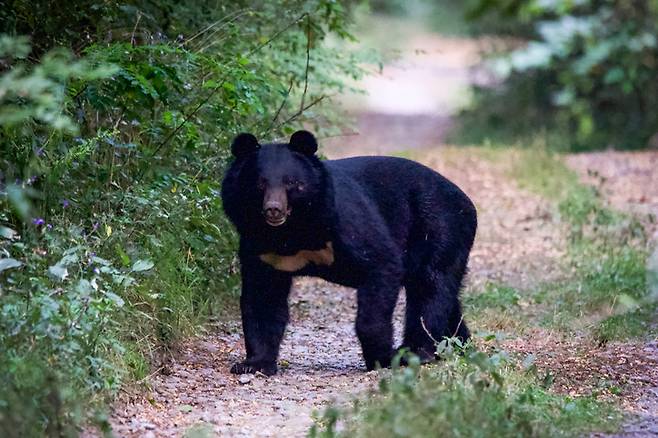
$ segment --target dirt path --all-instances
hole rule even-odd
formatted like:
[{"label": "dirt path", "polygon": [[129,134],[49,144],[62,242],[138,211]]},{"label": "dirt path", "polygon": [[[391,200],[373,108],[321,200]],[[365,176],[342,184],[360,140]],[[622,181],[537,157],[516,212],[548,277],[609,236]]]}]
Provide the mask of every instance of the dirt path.
[{"label": "dirt path", "polygon": [[189,341],[182,349],[182,353],[165,375],[156,375],[150,383],[153,389],[147,395],[124,401],[116,410],[113,419],[115,430],[120,436],[178,436],[193,426],[221,436],[305,436],[311,424],[311,413],[333,399],[344,399],[350,395],[363,392],[379,379],[377,372],[366,373],[358,349],[358,342],[354,334],[355,301],[351,290],[308,279],[303,279],[295,282],[291,302],[291,320],[281,352],[282,370],[277,376],[268,379],[258,376],[233,376],[228,371],[230,365],[244,356],[242,336],[233,329],[230,334],[218,333]]},{"label": "dirt path", "polygon": [[[355,315],[355,296],[352,290],[310,279],[296,281],[291,299],[292,317],[281,352],[284,369],[275,378],[247,377],[239,378],[228,373],[229,365],[244,355],[241,336],[234,326],[226,333],[218,333],[188,341],[166,375],[157,374],[149,381],[152,391],[131,398],[127,396],[116,407],[112,420],[116,433],[121,436],[179,436],[192,427],[222,436],[304,436],[312,424],[311,413],[334,400],[349,400],[352,395],[362,394],[375,385],[387,371],[366,373],[353,327]],[[467,150],[445,149],[430,151],[420,159],[451,177],[473,197],[480,212],[481,232],[478,236],[471,264],[471,281],[475,284],[493,280],[522,285],[532,281],[533,273],[545,275],[544,264],[552,265],[560,255],[560,233],[547,218],[546,206],[540,198],[520,191],[490,162]],[[402,302],[397,311],[397,334],[399,339]],[[511,236],[525,235],[522,242],[513,244]],[[520,260],[531,260],[530,265]]]},{"label": "dirt path", "polygon": [[362,154],[379,155],[430,148],[442,145],[451,126],[453,115],[469,102],[469,86],[475,82],[482,83],[490,81],[478,66],[481,48],[488,42],[462,38],[450,38],[424,32],[414,27],[405,31],[397,39],[405,41],[398,58],[385,65],[382,71],[366,77],[359,84],[368,94],[347,96],[341,102],[354,117],[356,122],[355,131],[346,136],[327,139],[323,144],[330,157],[337,158]]},{"label": "dirt path", "polygon": [[[354,332],[355,298],[354,291],[312,279],[296,280],[291,298],[291,321],[281,350],[281,374],[269,379],[249,376],[236,377],[228,373],[229,366],[244,355],[239,323],[233,323],[208,335],[186,342],[165,374],[156,374],[148,381],[151,391],[124,395],[114,408],[111,422],[118,436],[162,437],[185,436],[265,436],[288,437],[305,436],[312,423],[312,414],[334,400],[346,401],[356,394],[364,396],[388,371],[366,373]],[[360,135],[327,140],[325,152],[331,157],[364,154],[385,154],[414,149],[414,158],[434,168],[457,183],[476,203],[479,215],[479,230],[470,264],[469,289],[474,291],[491,281],[524,289],[560,275],[560,262],[565,252],[564,235],[548,201],[519,189],[500,167],[474,150],[450,148],[443,145],[451,114],[458,106],[450,90],[468,83],[476,45],[468,41],[443,39],[432,36],[410,40],[422,48],[385,70],[383,75],[365,84],[374,97],[361,108],[357,118]],[[620,344],[601,349],[579,339],[567,340],[545,330],[530,328],[506,344],[514,352],[538,354],[537,363],[557,373],[556,389],[575,395],[591,389],[601,378],[629,383],[629,389],[619,401],[630,411],[645,415],[645,421],[627,425],[622,436],[644,436],[655,431],[656,394],[651,388],[658,385],[658,357],[655,344]],[[608,187],[634,186],[641,173],[644,187],[653,187],[656,166],[647,170],[643,159],[637,162],[645,166],[621,175],[617,166],[607,179]],[[569,162],[586,176],[586,169],[608,161],[591,154],[591,158],[575,157]],[[631,195],[642,204],[655,202],[655,196]],[[399,338],[402,302],[396,312],[396,331]],[[502,319],[488,324],[510,324]],[[479,321],[471,321],[477,331]]]},{"label": "dirt path", "polygon": [[[572,155],[567,158],[568,165],[578,172],[584,182],[598,188],[615,209],[631,213],[640,220],[648,234],[650,255],[649,268],[658,271],[658,152],[654,151],[628,152],[609,151]],[[620,432],[611,436],[628,438],[633,437],[658,436],[658,337],[646,343],[634,343],[618,344],[594,351],[594,357],[586,362],[589,381],[594,377],[627,383],[627,396],[621,400],[624,410],[631,416]],[[658,283],[651,284],[652,280],[648,279],[655,298],[658,299]],[[575,365],[573,370],[583,369]]]}]

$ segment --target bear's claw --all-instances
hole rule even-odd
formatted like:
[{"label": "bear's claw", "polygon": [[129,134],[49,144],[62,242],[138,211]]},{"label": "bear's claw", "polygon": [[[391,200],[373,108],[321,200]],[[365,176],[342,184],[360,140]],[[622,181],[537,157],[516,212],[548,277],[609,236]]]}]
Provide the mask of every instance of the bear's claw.
[{"label": "bear's claw", "polygon": [[233,365],[229,371],[233,374],[250,374],[261,373],[268,376],[271,376],[277,373],[277,367],[275,363],[272,364],[259,362],[257,363],[250,363],[246,362],[240,362]]}]

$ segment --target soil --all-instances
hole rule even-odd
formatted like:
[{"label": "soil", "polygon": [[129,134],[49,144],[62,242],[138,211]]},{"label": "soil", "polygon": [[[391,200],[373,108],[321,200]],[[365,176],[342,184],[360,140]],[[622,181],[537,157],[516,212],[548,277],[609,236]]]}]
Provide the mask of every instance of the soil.
[{"label": "soil", "polygon": [[[295,282],[291,299],[291,320],[281,351],[281,372],[276,376],[234,376],[228,372],[230,365],[245,355],[238,321],[214,328],[210,334],[187,340],[167,367],[147,380],[148,390],[125,392],[114,406],[111,423],[117,436],[139,437],[201,436],[290,437],[305,436],[313,422],[312,415],[334,401],[346,402],[356,395],[365,396],[389,371],[366,372],[353,328],[356,306],[354,291],[314,279],[301,279]],[[447,110],[425,107],[426,99],[447,99],[439,85],[417,94],[415,89],[442,78],[436,54],[441,53],[445,60],[453,60],[448,75],[468,84],[477,47],[472,41],[423,38],[425,61],[415,52],[385,72],[389,87],[399,83],[402,88],[390,92],[396,98],[380,99],[381,104],[370,103],[356,113],[360,134],[325,141],[325,153],[330,157],[366,154],[388,154],[413,149],[415,158],[455,181],[475,201],[479,215],[479,230],[470,263],[469,288],[476,289],[490,280],[523,288],[560,276],[560,260],[565,254],[564,234],[547,201],[520,189],[496,164],[470,149],[446,147],[444,140],[455,106],[446,105]],[[506,343],[513,352],[537,354],[536,363],[556,375],[555,389],[575,396],[598,388],[612,396],[613,386],[622,388],[614,398],[626,411],[635,415],[617,436],[632,437],[658,435],[658,343],[628,343],[598,347],[578,339],[568,341],[538,329]],[[658,151],[641,154],[602,153],[571,156],[568,163],[588,181],[603,175],[602,191],[616,207],[646,209],[656,215],[658,208]],[[401,328],[402,295],[396,314],[397,339]],[[420,112],[409,111],[412,96],[418,96]],[[395,100],[408,98],[396,113]],[[370,90],[386,90],[375,80]]]},{"label": "soil", "polygon": [[233,328],[188,341],[182,348],[175,361],[168,366],[167,375],[160,374],[153,377],[149,383],[152,389],[146,394],[139,393],[131,397],[127,396],[116,406],[112,421],[115,432],[121,436],[179,436],[194,425],[201,425],[219,436],[305,436],[311,424],[311,414],[331,401],[348,399],[352,395],[364,392],[379,380],[381,372],[365,372],[353,327],[355,304],[353,291],[311,279],[302,279],[295,282],[291,300],[291,322],[282,348],[279,375],[269,378],[259,375],[233,376],[228,371],[230,365],[244,357],[242,336]]},{"label": "soil", "polygon": [[609,151],[579,154],[575,154],[567,158],[568,164],[580,174],[584,182],[598,188],[616,210],[631,212],[642,221],[654,243],[658,243],[658,151],[654,150],[631,152]]},{"label": "soil", "polygon": [[[630,152],[610,151],[578,154],[567,157],[567,163],[578,172],[584,182],[598,188],[606,200],[617,210],[631,213],[640,220],[649,237],[650,264],[649,268],[658,273],[658,150]],[[609,436],[620,437],[633,437],[658,436],[658,338],[645,344],[637,343],[617,344],[601,350],[595,350],[581,357],[579,367],[575,363],[572,368],[580,371],[581,377],[587,375],[590,382],[596,378],[625,384],[625,393],[621,401],[622,406],[629,418],[621,431]],[[649,285],[653,290],[654,296],[658,297],[658,284]]]}]

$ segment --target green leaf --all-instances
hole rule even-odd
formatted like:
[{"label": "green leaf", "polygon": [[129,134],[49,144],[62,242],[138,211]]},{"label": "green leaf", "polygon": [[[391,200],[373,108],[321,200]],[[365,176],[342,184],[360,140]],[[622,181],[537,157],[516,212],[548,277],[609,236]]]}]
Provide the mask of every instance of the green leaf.
[{"label": "green leaf", "polygon": [[523,369],[528,369],[534,364],[536,356],[533,354],[528,354],[524,359],[522,362],[522,365]]},{"label": "green leaf", "polygon": [[30,213],[31,205],[26,195],[25,191],[21,187],[16,185],[11,184],[7,186],[6,190],[10,204],[18,214],[24,221],[28,219]]},{"label": "green leaf", "polygon": [[118,307],[122,307],[125,303],[123,299],[119,296],[116,294],[112,292],[105,292],[105,297],[115,304]]},{"label": "green leaf", "polygon": [[130,264],[130,259],[119,243],[118,242],[115,246],[116,251],[120,258],[123,265],[123,266],[128,267]]},{"label": "green leaf", "polygon": [[56,265],[63,267],[65,267],[69,266],[78,262],[78,256],[75,254],[67,254],[59,261],[58,261]]},{"label": "green leaf", "polygon": [[179,411],[184,413],[188,413],[192,411],[193,409],[194,408],[190,405],[182,405],[179,407]]},{"label": "green leaf", "polygon": [[148,260],[137,260],[133,265],[131,270],[134,272],[140,272],[149,270],[153,268],[154,267],[154,263],[152,261]]},{"label": "green leaf", "polygon": [[95,256],[91,258],[94,263],[97,263],[104,266],[110,266],[111,264],[111,262],[105,259]]},{"label": "green leaf", "polygon": [[64,281],[68,276],[69,274],[67,268],[58,264],[49,267],[48,272],[51,276],[60,281]]},{"label": "green leaf", "polygon": [[208,80],[203,83],[202,88],[207,89],[213,89],[218,87],[219,83],[216,81],[212,80]]},{"label": "green leaf", "polygon": [[79,294],[84,295],[89,295],[92,291],[92,283],[85,279],[80,279],[80,280],[76,286],[76,290]]},{"label": "green leaf", "polygon": [[127,287],[134,283],[135,282],[134,278],[128,275],[118,274],[113,274],[112,279],[114,283],[119,285],[123,287]]},{"label": "green leaf", "polygon": [[619,305],[623,307],[627,310],[632,310],[638,308],[639,306],[638,300],[637,300],[629,295],[624,293],[623,293],[619,295],[618,296],[618,301]]},{"label": "green leaf", "polygon": [[612,84],[621,82],[624,78],[625,77],[624,70],[620,67],[612,67],[606,74],[604,78],[604,82],[607,84]]},{"label": "green leaf", "polygon": [[0,272],[1,272],[8,269],[15,268],[22,266],[22,262],[12,258],[3,258],[5,259],[0,259]]},{"label": "green leaf", "polygon": [[12,240],[17,237],[18,233],[14,230],[10,228],[2,226],[0,226],[0,236],[7,239]]}]

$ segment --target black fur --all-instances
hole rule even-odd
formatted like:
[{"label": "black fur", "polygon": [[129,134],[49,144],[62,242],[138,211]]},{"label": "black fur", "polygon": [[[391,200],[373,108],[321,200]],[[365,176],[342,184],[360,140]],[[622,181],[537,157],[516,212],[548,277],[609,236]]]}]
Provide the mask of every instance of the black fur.
[{"label": "black fur", "polygon": [[[311,133],[301,131],[293,134],[290,144],[260,144],[248,137],[247,147],[240,149],[223,182],[222,195],[225,211],[239,232],[242,282],[241,309],[247,356],[245,361],[233,366],[231,372],[275,374],[279,347],[288,319],[288,298],[292,277],[300,275],[315,276],[356,289],[358,305],[356,327],[367,369],[389,366],[393,353],[392,315],[399,291],[404,285],[407,295],[406,321],[403,345],[426,361],[434,358],[433,338],[438,340],[455,335],[465,340],[470,336],[462,317],[459,293],[476,230],[476,211],[471,201],[458,187],[431,169],[409,160],[389,157],[358,157],[339,160],[321,161],[314,155],[318,145]],[[334,259],[331,265],[310,263],[296,272],[278,271],[258,257],[269,253],[291,256],[302,250],[319,250],[327,247],[327,241],[332,243]],[[290,213],[284,225],[273,227],[267,224],[262,215],[264,191],[276,185],[285,185]]]}]

